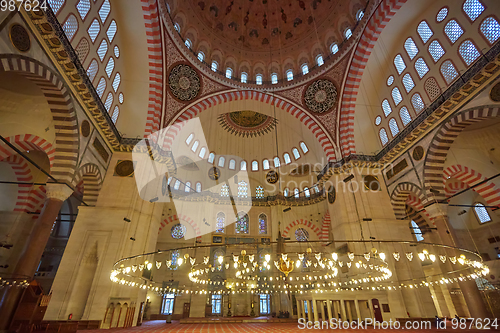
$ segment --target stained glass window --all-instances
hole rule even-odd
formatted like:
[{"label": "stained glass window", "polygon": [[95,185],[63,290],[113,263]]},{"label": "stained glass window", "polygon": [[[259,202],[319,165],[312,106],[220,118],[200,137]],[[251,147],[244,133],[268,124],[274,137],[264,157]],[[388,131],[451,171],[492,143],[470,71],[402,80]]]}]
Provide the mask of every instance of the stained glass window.
[{"label": "stained glass window", "polygon": [[209,155],[208,160],[209,163],[213,163],[215,158],[215,155],[212,151]]},{"label": "stained glass window", "polygon": [[424,108],[425,106],[422,98],[420,94],[418,93],[416,93],[412,96],[411,101],[412,105],[416,113],[417,113],[421,112]]},{"label": "stained glass window", "polygon": [[411,60],[415,57],[419,50],[414,41],[410,36],[409,38],[407,38],[404,44],[404,47],[408,55]]},{"label": "stained glass window", "polygon": [[267,234],[267,215],[266,215],[262,213],[262,214],[259,215],[259,233],[262,234]]},{"label": "stained glass window", "polygon": [[474,205],[474,209],[478,219],[480,223],[484,223],[492,221],[491,220],[491,218],[485,206],[481,203],[475,203]]},{"label": "stained glass window", "polygon": [[456,42],[464,32],[462,28],[458,23],[456,20],[450,20],[445,26],[444,30],[446,35],[447,35],[450,40],[452,44]]},{"label": "stained glass window", "polygon": [[397,70],[398,74],[400,74],[403,72],[406,67],[406,65],[401,55],[399,53],[395,58],[394,60],[394,64]]},{"label": "stained glass window", "polygon": [[107,95],[104,105],[107,112],[108,110],[108,113],[110,109],[113,102],[113,96],[111,92]]},{"label": "stained glass window", "polygon": [[322,66],[324,63],[322,55],[318,55],[316,58],[316,62],[318,66]]},{"label": "stained glass window", "polygon": [[57,15],[60,9],[65,2],[65,0],[49,0],[47,1],[50,7],[54,13],[55,14]]},{"label": "stained glass window", "polygon": [[220,167],[224,167],[225,163],[225,159],[222,155],[220,158],[219,156],[218,166]]},{"label": "stained glass window", "polygon": [[392,109],[388,100],[386,99],[384,99],[382,103],[382,106],[385,116],[388,116],[392,111]]},{"label": "stained glass window", "polygon": [[196,192],[198,192],[198,193],[202,192],[202,184],[199,182],[197,182],[196,185]]},{"label": "stained glass window", "polygon": [[403,80],[402,81],[404,86],[407,93],[411,91],[415,86],[415,84],[410,74],[408,73],[407,73],[403,76]]},{"label": "stained glass window", "polygon": [[91,82],[93,81],[97,73],[99,67],[97,62],[94,58],[90,64],[87,70],[87,74]]},{"label": "stained glass window", "polygon": [[85,19],[87,15],[90,10],[90,1],[88,0],[80,0],[76,6],[82,20],[82,21],[85,20]]},{"label": "stained glass window", "polygon": [[244,72],[242,73],[241,74],[241,82],[243,83],[247,83],[248,75],[248,74]]},{"label": "stained glass window", "polygon": [[440,43],[436,40],[435,40],[431,42],[428,48],[428,50],[434,61],[435,62],[437,62],[445,53],[445,52]]},{"label": "stained glass window", "polygon": [[308,74],[309,70],[308,72],[308,66],[307,64],[303,64],[301,68],[302,68],[302,74],[304,75]]},{"label": "stained glass window", "polygon": [[110,57],[107,64],[105,68],[106,73],[107,73],[108,78],[110,78],[113,71],[114,70],[115,62],[113,57]]},{"label": "stained glass window", "polygon": [[293,154],[295,159],[296,159],[296,160],[300,158],[300,154],[297,148],[293,148],[292,151]]},{"label": "stained glass window", "polygon": [[284,157],[285,164],[287,164],[291,163],[291,159],[289,154],[287,152],[286,154],[285,152]]},{"label": "stained glass window", "polygon": [[274,163],[274,167],[276,168],[280,167],[280,161],[279,157],[275,157],[273,161]]},{"label": "stained glass window", "polygon": [[262,186],[258,186],[256,189],[256,198],[263,199],[264,197],[264,190]]},{"label": "stained glass window", "polygon": [[388,142],[388,138],[386,130],[383,128],[381,128],[379,132],[379,135],[382,145],[386,145]]},{"label": "stained glass window", "polygon": [[199,145],[199,141],[197,139],[193,144],[191,148],[192,151],[195,152],[196,152]]},{"label": "stained glass window", "polygon": [[288,70],[286,73],[287,81],[289,81],[293,80],[293,72],[292,70]]},{"label": "stained glass window", "polygon": [[[64,23],[63,22],[62,28],[65,33],[67,37],[70,42],[72,40],[75,34],[78,29],[78,23],[76,18],[74,15],[70,15]],[[94,42],[95,38],[94,39],[93,37],[92,42]]]},{"label": "stained glass window", "polygon": [[227,78],[231,79],[232,77],[232,72],[233,72],[231,68],[228,67],[226,70],[226,78]]},{"label": "stained glass window", "polygon": [[186,182],[185,187],[185,192],[190,192],[191,190],[191,184],[188,180],[188,182]]},{"label": "stained glass window", "polygon": [[113,89],[116,93],[120,85],[121,81],[121,77],[120,73],[116,73],[114,78],[113,81],[113,85],[112,83]]},{"label": "stained glass window", "polygon": [[172,253],[171,257],[171,261],[172,263],[170,267],[170,269],[175,270],[179,267],[178,264],[178,260],[180,256],[180,254],[178,250],[174,250]]},{"label": "stained glass window", "polygon": [[216,72],[218,67],[218,63],[215,61],[213,61],[211,65],[211,67],[212,71]]},{"label": "stained glass window", "polygon": [[439,22],[443,21],[446,17],[448,13],[448,9],[447,7],[443,7],[438,13],[436,18],[438,22]]},{"label": "stained glass window", "polygon": [[217,215],[216,220],[216,233],[224,233],[225,223],[225,215],[223,212],[219,212]]},{"label": "stained glass window", "polygon": [[233,159],[232,158],[229,162],[229,169],[234,170],[235,170],[236,166],[236,161]]},{"label": "stained glass window", "polygon": [[462,58],[467,65],[468,66],[469,66],[480,56],[479,52],[475,46],[470,40],[465,40],[459,47],[459,53]]},{"label": "stained glass window", "polygon": [[271,83],[273,84],[277,84],[278,82],[278,75],[276,73],[272,73],[271,78]]},{"label": "stained glass window", "polygon": [[92,42],[95,42],[96,38],[100,31],[100,25],[97,19],[94,19],[88,29],[88,33]]},{"label": "stained glass window", "polygon": [[400,92],[399,88],[395,87],[396,88],[393,88],[392,92],[391,92],[393,100],[396,106],[402,101],[402,96]]},{"label": "stained glass window", "polygon": [[256,77],[256,84],[258,85],[262,85],[263,79],[262,75],[261,74],[257,74]]},{"label": "stained glass window", "polygon": [[115,20],[114,20],[112,21],[111,21],[110,25],[108,28],[106,33],[110,42],[112,42],[116,34],[117,30],[117,25]]},{"label": "stained glass window", "polygon": [[171,229],[171,234],[172,238],[176,239],[180,239],[184,237],[185,236],[186,228],[185,226],[179,223],[179,224],[174,225]]},{"label": "stained glass window", "polygon": [[101,77],[98,84],[96,88],[96,93],[97,91],[98,96],[102,98],[104,91],[106,88],[106,79],[105,81],[104,77]]},{"label": "stained glass window", "polygon": [[339,48],[337,44],[335,43],[333,43],[330,48],[330,49],[332,53],[332,54],[336,54],[339,50]]},{"label": "stained glass window", "polygon": [[259,165],[258,161],[252,161],[252,171],[258,171],[259,169]]},{"label": "stained glass window", "polygon": [[239,212],[238,215],[237,222],[236,220],[235,232],[239,234],[248,234],[249,230],[249,219],[248,215],[242,212]]},{"label": "stained glass window", "polygon": [[174,28],[179,34],[180,32],[180,25],[177,23],[174,24]]},{"label": "stained glass window", "polygon": [[412,229],[414,234],[417,241],[423,241],[424,239],[423,235],[422,234],[421,230],[416,222],[412,220],[411,223]]},{"label": "stained glass window", "polygon": [[309,237],[308,231],[302,228],[298,228],[295,232],[295,237],[297,241],[303,242],[308,241]]},{"label": "stained glass window", "polygon": [[102,5],[99,11],[99,15],[101,19],[101,20],[103,24],[106,20],[110,12],[110,4],[109,0],[105,0]]},{"label": "stained glass window", "polygon": [[305,187],[304,189],[304,193],[305,197],[309,198],[310,196],[310,191],[308,187]]},{"label": "stained glass window", "polygon": [[394,76],[392,75],[390,75],[387,80],[387,86],[391,86],[393,84],[394,80]]},{"label": "stained glass window", "polygon": [[450,60],[447,60],[442,63],[440,70],[447,84],[449,84],[458,76],[458,72],[453,64]]},{"label": "stained glass window", "polygon": [[240,181],[238,184],[238,197],[243,198],[247,198],[248,196],[248,186],[246,182],[244,181]]},{"label": "stained glass window", "polygon": [[466,0],[463,5],[463,9],[472,21],[475,21],[481,14],[484,10],[484,7],[480,1],[476,0]]},{"label": "stained glass window", "polygon": [[263,170],[267,170],[270,169],[270,165],[269,160],[265,159],[263,161]]},{"label": "stained glass window", "polygon": [[294,196],[295,198],[299,198],[300,196],[300,192],[298,188],[295,188],[294,191]]},{"label": "stained glass window", "polygon": [[364,14],[363,10],[359,10],[356,15],[357,21],[359,21],[363,18]]},{"label": "stained glass window", "polygon": [[201,51],[199,51],[197,57],[200,62],[203,62],[205,56],[203,52]]},{"label": "stained glass window", "polygon": [[381,124],[382,118],[379,116],[377,116],[375,120],[375,123],[377,126]]},{"label": "stained glass window", "polygon": [[300,142],[300,147],[304,154],[308,152],[308,148],[306,144],[304,142]]},{"label": "stained glass window", "polygon": [[403,106],[400,110],[400,117],[404,126],[411,122],[411,117],[408,110],[406,106]]},{"label": "stained glass window", "polygon": [[102,62],[107,52],[108,48],[108,44],[106,40],[104,39],[103,39],[100,44],[99,49],[98,47],[97,54]]},{"label": "stained glass window", "polygon": [[244,161],[241,161],[240,165],[240,169],[241,171],[245,171],[247,170],[247,166],[246,161],[242,160]]},{"label": "stained glass window", "polygon": [[203,147],[200,149],[199,156],[202,160],[205,156],[206,154],[206,150],[207,151],[205,147]]},{"label": "stained glass window", "polygon": [[228,197],[229,195],[229,186],[227,184],[223,184],[221,187],[220,195],[224,197]]},{"label": "stained glass window", "polygon": [[194,135],[192,132],[188,137],[185,142],[186,142],[187,145],[189,145],[194,137]]},{"label": "stained glass window", "polygon": [[113,113],[111,117],[112,120],[115,125],[120,112],[118,106],[115,106]]},{"label": "stained glass window", "polygon": [[415,62],[415,69],[417,72],[420,78],[423,78],[429,71],[429,69],[425,61],[422,57],[419,57]]},{"label": "stained glass window", "polygon": [[345,38],[348,39],[352,36],[352,32],[350,28],[347,28],[344,33]]},{"label": "stained glass window", "polygon": [[392,136],[395,137],[399,132],[399,128],[395,119],[393,118],[392,117],[389,121],[389,126]]},{"label": "stained glass window", "polygon": [[424,44],[430,39],[433,34],[433,33],[426,21],[421,21],[417,28],[417,31],[422,40]]},{"label": "stained glass window", "polygon": [[176,180],[174,184],[174,188],[175,190],[179,190],[180,186],[180,184],[181,184],[179,180]]},{"label": "stained glass window", "polygon": [[487,17],[481,24],[480,29],[481,33],[485,36],[489,43],[492,44],[497,41],[500,37],[500,25],[497,20],[496,20],[492,17]]},{"label": "stained glass window", "polygon": [[287,197],[289,196],[289,190],[290,189],[286,188],[284,190],[284,196]]}]

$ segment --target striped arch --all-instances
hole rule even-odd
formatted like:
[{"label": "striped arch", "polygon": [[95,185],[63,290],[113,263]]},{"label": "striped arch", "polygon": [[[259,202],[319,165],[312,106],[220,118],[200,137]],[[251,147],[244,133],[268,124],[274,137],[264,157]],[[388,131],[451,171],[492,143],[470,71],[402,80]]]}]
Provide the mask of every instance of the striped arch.
[{"label": "striped arch", "polygon": [[343,90],[340,110],[339,125],[340,145],[344,157],[356,153],[354,137],[354,117],[356,100],[361,80],[365,67],[376,41],[387,24],[406,1],[407,0],[382,0],[367,24],[357,46],[350,64]]},{"label": "striped arch", "polygon": [[[429,199],[433,196],[436,200],[441,200],[445,199],[445,179],[443,178],[444,170],[444,166],[448,152],[455,140],[463,130],[472,124],[488,119],[495,118],[500,116],[499,108],[492,106],[484,106],[479,108],[474,108],[466,110],[455,115],[440,127],[429,146],[424,165],[424,179],[425,189]],[[432,188],[440,192],[434,195],[430,190]]]},{"label": "striped arch", "polygon": [[71,101],[71,96],[64,84],[57,74],[40,62],[25,56],[15,55],[0,55],[0,71],[11,71],[23,76],[31,81],[39,87],[46,98],[47,102],[52,113],[54,123],[56,142],[54,159],[51,162],[51,175],[58,180],[69,183],[73,177],[75,170],[78,156],[79,138],[76,114]]},{"label": "striped arch", "polygon": [[[455,165],[449,167],[444,170],[443,175],[443,180],[445,183],[447,179],[452,178],[459,180],[461,182],[453,182],[451,184],[462,183],[462,186],[466,188],[471,187],[488,179],[480,173],[468,167],[460,165]],[[500,207],[500,190],[492,181],[487,181],[473,188],[473,190],[483,197],[489,206],[495,206]],[[445,194],[448,187],[447,185],[445,188]]]},{"label": "striped arch", "polygon": [[[6,138],[8,142],[21,151],[25,152],[31,150],[38,150],[44,152],[47,156],[49,160],[51,171],[53,167],[56,156],[56,152],[52,145],[44,139],[34,135],[30,134],[25,134],[23,135],[18,135]],[[0,160],[6,159],[10,156],[16,155],[18,154],[4,143],[2,142],[0,145]]]},{"label": "striped arch", "polygon": [[[1,161],[10,164],[15,174],[17,182],[23,182],[28,183],[33,182],[33,178],[28,164],[25,159],[18,155],[12,155]],[[31,184],[18,184],[18,190],[17,199],[14,211],[19,212],[24,212],[28,210],[29,198],[32,186]]]},{"label": "striped arch", "polygon": [[394,212],[397,219],[407,219],[406,208],[407,204],[416,208],[418,211],[423,209],[422,203],[425,198],[425,196],[420,188],[416,185],[408,182],[404,182],[397,185],[393,191],[391,195],[391,203],[393,207]]},{"label": "striped arch", "polygon": [[318,239],[321,239],[321,232],[320,228],[319,228],[312,223],[307,220],[303,219],[299,219],[290,223],[284,230],[283,233],[283,237],[288,237],[288,233],[290,232],[292,228],[298,225],[303,225],[310,228],[313,232],[317,235]]},{"label": "striped arch", "polygon": [[448,197],[465,190],[469,188],[468,187],[464,182],[456,180],[452,180],[448,182],[446,182],[445,190],[445,194],[447,198]]},{"label": "striped arch", "polygon": [[329,238],[329,231],[331,223],[331,219],[329,211],[327,211],[323,218],[321,233],[319,239],[322,240],[328,240]]},{"label": "striped arch", "polygon": [[141,0],[146,30],[148,48],[149,70],[149,96],[148,111],[145,132],[145,137],[159,130],[161,121],[163,93],[162,85],[163,77],[163,60],[160,22],[157,3],[156,0]]},{"label": "striped arch", "polygon": [[276,97],[265,93],[254,91],[234,91],[234,90],[207,97],[185,110],[175,121],[173,125],[169,127],[168,132],[165,136],[166,137],[163,144],[164,149],[168,150],[172,144],[174,139],[183,127],[186,121],[196,117],[205,110],[216,105],[238,100],[254,100],[273,105],[296,117],[302,123],[314,134],[322,147],[326,155],[328,160],[333,161],[336,159],[333,141],[329,137],[316,121],[315,119],[291,103],[285,100],[281,97]]},{"label": "striped arch", "polygon": [[96,205],[102,182],[102,177],[99,168],[95,164],[89,163],[83,166],[78,170],[75,183],[78,184],[77,188],[83,195],[83,201],[90,206],[94,206]]},{"label": "striped arch", "polygon": [[192,227],[195,232],[196,238],[201,237],[201,232],[198,226],[197,225],[190,217],[183,215],[177,216],[179,215],[172,215],[165,219],[160,224],[159,230],[158,233],[169,224],[175,224],[181,222],[179,221],[183,221],[187,223]]},{"label": "striped arch", "polygon": [[[418,213],[418,210],[416,210],[412,207],[410,206],[408,210],[408,220],[412,221],[412,220],[417,224],[421,231],[423,237],[423,235],[427,232],[424,230],[428,230],[429,226],[428,222],[427,221],[422,214],[423,212]],[[409,226],[411,229],[411,222],[409,222]],[[427,215],[428,219],[430,220],[429,216]]]}]

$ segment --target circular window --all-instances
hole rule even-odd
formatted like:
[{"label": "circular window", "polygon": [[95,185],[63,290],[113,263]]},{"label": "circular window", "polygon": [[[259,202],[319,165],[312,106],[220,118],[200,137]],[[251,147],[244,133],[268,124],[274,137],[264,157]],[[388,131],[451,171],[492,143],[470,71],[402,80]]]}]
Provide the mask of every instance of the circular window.
[{"label": "circular window", "polygon": [[177,224],[173,226],[171,230],[171,234],[172,238],[176,239],[180,239],[184,237],[185,236],[186,228],[184,225],[180,224]]},{"label": "circular window", "polygon": [[381,124],[381,120],[382,120],[380,116],[377,116],[375,119],[375,123],[377,126]]},{"label": "circular window", "polygon": [[120,93],[119,96],[119,100],[120,104],[122,104],[124,100],[124,96],[123,93]]},{"label": "circular window", "polygon": [[301,242],[308,241],[309,237],[308,231],[302,228],[298,228],[295,232],[295,236],[296,240]]},{"label": "circular window", "polygon": [[448,9],[447,7],[443,7],[438,13],[436,18],[437,22],[441,22],[442,21],[446,18],[448,13]]},{"label": "circular window", "polygon": [[381,190],[380,184],[377,178],[377,177],[370,175],[366,175],[363,180],[364,182],[365,188],[370,190],[373,191],[377,191]]},{"label": "circular window", "polygon": [[394,80],[394,76],[392,75],[388,77],[387,81],[387,85],[390,86],[393,84]]}]

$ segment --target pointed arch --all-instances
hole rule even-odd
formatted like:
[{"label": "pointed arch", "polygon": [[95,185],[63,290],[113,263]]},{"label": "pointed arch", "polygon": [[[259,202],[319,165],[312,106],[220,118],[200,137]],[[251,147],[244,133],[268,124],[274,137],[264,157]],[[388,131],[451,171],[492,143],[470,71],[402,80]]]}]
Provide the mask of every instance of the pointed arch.
[{"label": "pointed arch", "polygon": [[292,222],[286,227],[285,228],[283,232],[283,237],[287,237],[290,231],[296,226],[301,225],[305,226],[309,228],[315,233],[319,240],[321,236],[321,231],[319,227],[315,226],[314,224],[307,220],[303,219],[299,219],[297,220]]},{"label": "pointed arch", "polygon": [[[196,238],[201,238],[201,232],[198,226],[194,220],[189,217],[185,215],[180,215],[180,216],[176,214],[168,217],[161,222],[160,225],[158,232],[159,233],[169,224],[175,224],[180,222],[181,221],[185,222],[192,227]],[[187,239],[186,236],[185,239]]]},{"label": "pointed arch", "polygon": [[414,184],[409,182],[404,182],[397,185],[394,189],[391,195],[391,202],[396,218],[403,220],[408,218],[406,210],[406,205],[415,207],[417,211],[423,209],[423,204],[421,203],[425,200],[425,196],[421,188]]},{"label": "pointed arch", "polygon": [[79,168],[76,177],[75,184],[83,184],[83,201],[90,206],[95,206],[97,202],[98,196],[101,188],[102,182],[102,176],[98,166],[92,163],[88,163]]}]

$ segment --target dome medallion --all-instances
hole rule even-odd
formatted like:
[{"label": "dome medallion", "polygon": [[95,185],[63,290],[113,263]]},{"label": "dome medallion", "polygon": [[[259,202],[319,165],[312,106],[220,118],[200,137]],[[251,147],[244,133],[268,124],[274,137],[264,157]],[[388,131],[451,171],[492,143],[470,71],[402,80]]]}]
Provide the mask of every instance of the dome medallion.
[{"label": "dome medallion", "polygon": [[172,93],[175,97],[182,101],[189,101],[195,98],[198,94],[201,86],[200,79],[197,73],[194,69],[187,65],[179,64],[171,69],[169,77],[169,86]]},{"label": "dome medallion", "polygon": [[323,113],[328,111],[336,104],[337,100],[337,90],[334,84],[328,80],[322,79],[316,81],[309,85],[306,90],[304,98],[306,106],[314,113]]}]

